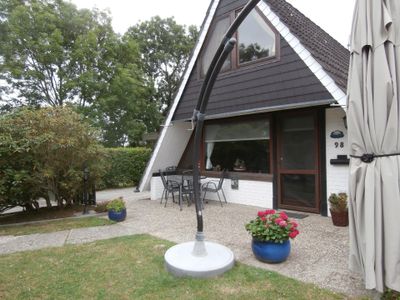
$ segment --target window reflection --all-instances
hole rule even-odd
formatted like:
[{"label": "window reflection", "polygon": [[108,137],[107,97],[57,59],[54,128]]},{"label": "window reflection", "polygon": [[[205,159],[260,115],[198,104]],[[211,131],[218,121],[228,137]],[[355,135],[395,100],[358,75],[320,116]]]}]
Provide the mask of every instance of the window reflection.
[{"label": "window reflection", "polygon": [[273,56],[275,56],[275,34],[257,11],[258,10],[253,10],[247,17],[240,26],[238,30],[238,43],[239,63],[242,63],[254,61],[258,59]]},{"label": "window reflection", "polygon": [[[202,59],[201,74],[203,76],[205,75],[209,67],[217,49],[221,43],[222,39],[230,25],[230,18],[224,18],[217,22],[209,40]],[[231,69],[231,64],[230,55],[226,60],[221,69],[221,71],[225,71]]]},{"label": "window reflection", "polygon": [[231,122],[205,125],[205,138],[204,161],[206,170],[220,171],[225,169],[231,171],[257,173],[271,173],[269,163],[270,159],[269,146],[269,120],[250,120],[248,121]]}]

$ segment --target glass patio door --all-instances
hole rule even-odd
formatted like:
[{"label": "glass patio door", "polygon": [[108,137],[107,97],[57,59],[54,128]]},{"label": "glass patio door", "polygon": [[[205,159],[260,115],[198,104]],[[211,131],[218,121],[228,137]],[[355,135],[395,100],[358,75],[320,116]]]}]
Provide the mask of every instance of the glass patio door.
[{"label": "glass patio door", "polygon": [[278,207],[281,208],[320,213],[319,188],[319,173],[318,150],[318,134],[317,117],[316,113],[304,113],[302,114],[286,114],[279,117],[278,126],[278,147],[277,152],[278,190]]}]

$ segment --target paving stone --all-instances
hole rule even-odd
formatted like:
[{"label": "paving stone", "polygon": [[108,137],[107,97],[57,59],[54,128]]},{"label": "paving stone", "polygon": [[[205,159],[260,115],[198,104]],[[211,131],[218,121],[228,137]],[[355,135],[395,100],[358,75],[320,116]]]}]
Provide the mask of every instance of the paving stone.
[{"label": "paving stone", "polygon": [[29,235],[17,236],[5,243],[0,243],[0,254],[6,254],[15,252],[31,250],[35,250],[50,247],[59,247],[63,246],[68,235],[70,231],[62,231],[58,232],[39,234],[33,234]]}]

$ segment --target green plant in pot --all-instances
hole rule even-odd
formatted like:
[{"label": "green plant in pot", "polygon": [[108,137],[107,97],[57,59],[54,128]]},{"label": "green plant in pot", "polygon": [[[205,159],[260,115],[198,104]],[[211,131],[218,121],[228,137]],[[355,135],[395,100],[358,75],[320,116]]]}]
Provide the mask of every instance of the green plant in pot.
[{"label": "green plant in pot", "polygon": [[278,212],[272,209],[269,209],[265,211],[259,211],[256,218],[245,225],[246,230],[252,235],[252,249],[253,253],[258,260],[269,263],[277,263],[285,261],[288,257],[291,249],[290,240],[295,238],[299,234],[298,225],[296,221],[289,218],[285,212]]},{"label": "green plant in pot", "polygon": [[108,216],[110,220],[118,222],[125,220],[126,216],[126,207],[122,197],[119,197],[119,198],[112,200],[107,204]]},{"label": "green plant in pot", "polygon": [[330,212],[332,217],[332,221],[335,226],[342,226],[340,227],[348,226],[348,197],[346,193],[342,192],[342,193],[335,194],[337,193],[332,193],[328,199],[330,207]]}]

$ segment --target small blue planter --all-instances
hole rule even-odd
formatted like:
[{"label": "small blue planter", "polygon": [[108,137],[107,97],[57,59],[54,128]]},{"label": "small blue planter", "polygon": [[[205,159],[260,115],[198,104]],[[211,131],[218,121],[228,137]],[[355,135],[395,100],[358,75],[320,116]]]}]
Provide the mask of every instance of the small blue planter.
[{"label": "small blue planter", "polygon": [[125,207],[122,211],[118,212],[117,212],[113,210],[108,210],[108,216],[110,220],[118,222],[124,221],[126,217],[126,211]]},{"label": "small blue planter", "polygon": [[258,241],[253,239],[252,244],[252,249],[254,254],[257,259],[263,262],[272,263],[279,263],[285,261],[288,257],[290,253],[291,247],[290,242],[291,241],[287,240],[282,243],[276,243],[268,241]]}]

